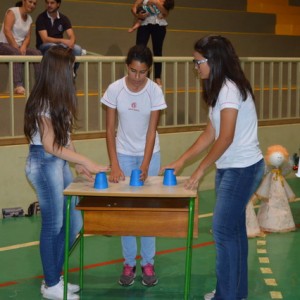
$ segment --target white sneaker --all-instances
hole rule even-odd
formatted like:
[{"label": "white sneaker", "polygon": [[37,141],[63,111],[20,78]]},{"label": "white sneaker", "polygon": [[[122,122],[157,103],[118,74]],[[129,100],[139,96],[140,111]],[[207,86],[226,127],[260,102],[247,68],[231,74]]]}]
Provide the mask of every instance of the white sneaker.
[{"label": "white sneaker", "polygon": [[[68,291],[72,293],[76,293],[80,291],[80,286],[75,284],[68,283]],[[42,295],[45,289],[46,285],[44,280],[42,280],[41,289],[41,293]],[[63,286],[64,284],[64,279],[62,275],[60,278],[60,282],[61,282]]]},{"label": "white sneaker", "polygon": [[[64,288],[63,283],[61,280],[59,283],[54,286],[50,287],[46,287],[48,286],[44,285],[43,293],[42,294],[44,299],[59,300],[63,300],[64,298]],[[78,300],[80,299],[79,295],[71,293],[69,290],[67,293],[67,300]]]},{"label": "white sneaker", "polygon": [[[80,291],[80,286],[75,284],[68,283],[68,291],[72,293],[76,293]],[[64,283],[64,278],[62,275],[60,278],[60,283],[61,281],[63,285]]]},{"label": "white sneaker", "polygon": [[204,300],[210,300],[214,298],[215,294],[216,291],[214,290],[210,293],[208,293],[204,295]]}]

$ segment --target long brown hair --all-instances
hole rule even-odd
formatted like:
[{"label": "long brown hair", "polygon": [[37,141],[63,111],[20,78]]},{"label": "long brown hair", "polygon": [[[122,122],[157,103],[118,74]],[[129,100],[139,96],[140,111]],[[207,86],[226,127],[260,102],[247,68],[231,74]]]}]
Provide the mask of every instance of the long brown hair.
[{"label": "long brown hair", "polygon": [[208,105],[214,107],[217,101],[219,93],[226,79],[228,79],[235,83],[242,97],[243,101],[247,100],[248,93],[251,95],[254,101],[254,94],[252,88],[241,67],[238,56],[233,46],[229,40],[222,36],[217,36],[211,35],[202,38],[195,43],[194,50],[199,53],[208,60],[207,62],[210,68],[210,74],[208,79],[203,80],[203,99]]},{"label": "long brown hair", "polygon": [[60,147],[65,146],[68,142],[69,138],[69,134],[72,130],[75,124],[77,117],[77,101],[73,75],[73,67],[75,59],[71,49],[67,49],[61,46],[52,46],[45,54],[41,63],[41,70],[36,82],[26,104],[24,119],[24,134],[30,142],[38,129],[43,137],[43,127],[42,118],[46,113],[50,115],[52,126],[55,134],[53,145]]}]

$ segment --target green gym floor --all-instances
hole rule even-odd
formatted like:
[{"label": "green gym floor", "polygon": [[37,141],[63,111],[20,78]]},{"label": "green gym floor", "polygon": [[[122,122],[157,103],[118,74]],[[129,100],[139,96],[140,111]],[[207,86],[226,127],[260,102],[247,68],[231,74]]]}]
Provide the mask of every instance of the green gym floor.
[{"label": "green gym floor", "polygon": [[[98,299],[128,299],[132,300],[143,299],[171,300],[183,299],[185,256],[185,239],[163,238],[157,238],[157,254],[155,262],[156,272],[159,278],[159,282],[157,286],[149,288],[142,286],[140,278],[140,268],[135,282],[133,286],[125,288],[120,286],[117,282],[122,268],[122,259],[120,241],[120,237],[94,236],[88,236],[85,240],[85,257],[84,288],[81,294],[81,299],[85,300]],[[249,300],[259,300],[278,299],[295,300],[300,299],[300,202],[300,179],[294,178],[287,180],[297,196],[296,202],[290,203],[297,229],[295,232],[267,234],[263,237],[249,239]],[[0,242],[0,300],[10,299],[31,300],[43,299],[40,293],[40,285],[43,275],[40,259],[38,242],[39,238],[40,222],[40,216],[1,219]],[[200,193],[199,214],[199,237],[193,241],[193,257],[190,299],[203,299],[203,295],[215,288],[215,255],[214,242],[211,233],[212,211],[215,199],[213,191],[204,191]],[[71,282],[76,283],[79,279],[79,249],[75,249],[70,261],[71,272],[69,276]]]}]

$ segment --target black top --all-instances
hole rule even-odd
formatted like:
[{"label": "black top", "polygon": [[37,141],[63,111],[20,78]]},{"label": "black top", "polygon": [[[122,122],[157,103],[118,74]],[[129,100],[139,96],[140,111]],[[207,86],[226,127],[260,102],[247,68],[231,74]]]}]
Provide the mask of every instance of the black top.
[{"label": "black top", "polygon": [[52,19],[48,17],[47,12],[47,11],[42,12],[37,18],[35,23],[36,27],[36,48],[39,49],[39,48],[43,43],[39,34],[39,31],[43,30],[47,30],[47,33],[49,37],[58,38],[63,38],[63,36],[64,32],[72,27],[71,23],[68,17],[67,17],[61,13],[59,13],[59,18],[55,18],[53,25],[52,24]]}]

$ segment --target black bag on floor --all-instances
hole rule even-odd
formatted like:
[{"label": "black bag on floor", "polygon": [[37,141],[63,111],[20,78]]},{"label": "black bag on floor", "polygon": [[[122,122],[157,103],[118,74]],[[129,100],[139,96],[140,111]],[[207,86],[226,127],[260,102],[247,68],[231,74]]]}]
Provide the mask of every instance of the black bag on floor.
[{"label": "black bag on floor", "polygon": [[26,216],[30,217],[30,216],[38,214],[40,211],[40,209],[38,201],[36,201],[34,202],[29,205],[28,212],[26,215]]},{"label": "black bag on floor", "polygon": [[13,208],[3,208],[2,210],[3,218],[5,218],[20,217],[24,216],[24,210],[20,207],[17,207]]}]

